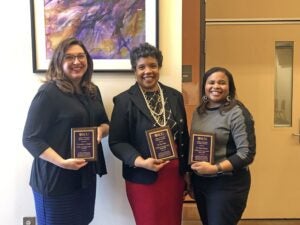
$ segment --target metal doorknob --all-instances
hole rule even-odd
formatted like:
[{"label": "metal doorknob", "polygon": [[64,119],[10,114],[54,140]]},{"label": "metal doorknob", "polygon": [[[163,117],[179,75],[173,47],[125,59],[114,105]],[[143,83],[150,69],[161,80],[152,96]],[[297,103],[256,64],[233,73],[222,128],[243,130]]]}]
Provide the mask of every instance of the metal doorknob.
[{"label": "metal doorknob", "polygon": [[298,133],[299,134],[292,133],[293,136],[299,137],[299,145],[300,143],[300,134]]}]

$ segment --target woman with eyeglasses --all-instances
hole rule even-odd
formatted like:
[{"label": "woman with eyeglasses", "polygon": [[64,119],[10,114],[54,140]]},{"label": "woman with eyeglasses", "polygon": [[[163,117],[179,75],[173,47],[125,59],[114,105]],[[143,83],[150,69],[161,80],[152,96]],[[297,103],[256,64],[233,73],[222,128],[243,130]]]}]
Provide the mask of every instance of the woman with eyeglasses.
[{"label": "woman with eyeglasses", "polygon": [[[40,87],[32,102],[28,114],[23,134],[23,143],[25,147],[34,157],[30,181],[35,202],[37,221],[38,225],[58,225],[62,224],[83,225],[89,224],[93,220],[96,189],[96,173],[100,176],[106,174],[106,167],[101,143],[101,139],[109,134],[109,121],[104,107],[99,89],[91,80],[93,71],[93,62],[87,50],[81,41],[74,38],[68,38],[59,44],[53,54],[46,76],[46,82]],[[71,131],[74,127],[78,129],[79,135],[85,134],[83,128],[87,128],[88,136],[86,146],[84,140],[74,136],[74,140],[78,141],[78,156],[71,156]],[[91,144],[96,147],[89,148]],[[83,145],[82,150],[79,144]],[[85,152],[85,148],[90,149]]]}]

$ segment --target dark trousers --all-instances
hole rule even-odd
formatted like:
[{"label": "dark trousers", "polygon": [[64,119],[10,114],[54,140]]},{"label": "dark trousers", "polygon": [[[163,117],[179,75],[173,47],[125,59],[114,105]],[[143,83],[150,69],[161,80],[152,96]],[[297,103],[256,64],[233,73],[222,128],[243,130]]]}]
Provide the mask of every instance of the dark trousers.
[{"label": "dark trousers", "polygon": [[243,212],[246,206],[249,191],[251,182],[251,178],[249,170],[243,170],[233,173],[229,175],[221,175],[214,177],[202,177],[195,174],[192,175],[192,182],[196,201],[198,209],[203,225],[236,225],[241,218]]}]

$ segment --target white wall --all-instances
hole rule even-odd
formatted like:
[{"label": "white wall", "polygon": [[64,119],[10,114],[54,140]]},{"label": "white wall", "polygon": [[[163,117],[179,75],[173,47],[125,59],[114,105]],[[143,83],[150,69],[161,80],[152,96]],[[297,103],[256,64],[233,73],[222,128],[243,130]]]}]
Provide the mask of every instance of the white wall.
[{"label": "white wall", "polygon": [[[0,62],[1,80],[0,97],[1,101],[0,128],[1,157],[0,168],[1,173],[0,198],[0,207],[1,213],[0,224],[15,225],[21,225],[23,216],[34,216],[35,212],[31,190],[28,184],[32,158],[24,148],[21,141],[23,128],[29,105],[40,84],[39,82],[40,76],[32,73],[30,11],[29,1],[16,0],[6,2],[0,10],[0,25],[1,29],[0,42]],[[104,142],[104,148],[109,174],[98,180],[98,184],[95,214],[95,218],[91,225],[134,225],[131,211],[124,192],[124,182],[121,176],[121,163],[111,153],[108,147],[106,138]],[[181,25],[182,0],[159,0],[159,36],[159,44],[164,56],[164,63],[161,73],[161,82],[181,90],[181,39],[182,34]],[[94,82],[100,87],[108,114],[111,114],[112,106],[112,97],[128,88],[135,81],[132,74],[100,74],[94,74]]]}]

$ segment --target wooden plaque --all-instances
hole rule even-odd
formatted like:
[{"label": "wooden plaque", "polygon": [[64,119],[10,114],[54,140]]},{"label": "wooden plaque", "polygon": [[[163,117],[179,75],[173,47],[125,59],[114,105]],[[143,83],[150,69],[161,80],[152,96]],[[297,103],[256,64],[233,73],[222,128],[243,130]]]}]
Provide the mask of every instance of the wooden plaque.
[{"label": "wooden plaque", "polygon": [[71,154],[72,158],[79,158],[84,159],[88,161],[96,161],[97,159],[97,144],[98,146],[97,139],[97,127],[80,127],[78,128],[71,128]]},{"label": "wooden plaque", "polygon": [[211,133],[198,132],[192,132],[191,136],[190,136],[189,157],[189,164],[196,162],[204,161],[209,162],[214,165],[214,152],[215,138],[215,134]]},{"label": "wooden plaque", "polygon": [[152,158],[167,160],[178,158],[178,156],[173,137],[172,133],[169,127],[167,125],[166,127],[162,127],[156,128],[149,130],[146,131],[146,135],[151,153]]}]

